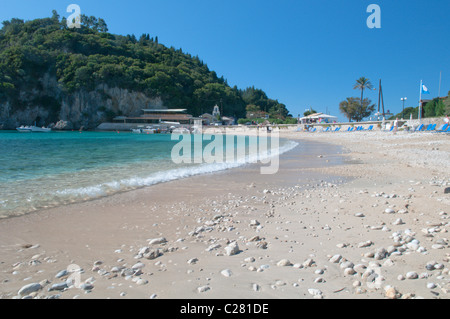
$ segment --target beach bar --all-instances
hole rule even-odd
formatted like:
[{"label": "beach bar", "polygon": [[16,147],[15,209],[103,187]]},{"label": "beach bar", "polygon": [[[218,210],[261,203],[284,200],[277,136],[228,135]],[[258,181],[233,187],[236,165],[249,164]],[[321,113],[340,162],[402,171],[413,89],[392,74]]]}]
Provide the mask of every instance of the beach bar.
[{"label": "beach bar", "polygon": [[313,124],[330,123],[334,123],[337,121],[337,117],[329,115],[322,113],[315,113],[304,117],[300,118],[300,123],[303,124]]}]

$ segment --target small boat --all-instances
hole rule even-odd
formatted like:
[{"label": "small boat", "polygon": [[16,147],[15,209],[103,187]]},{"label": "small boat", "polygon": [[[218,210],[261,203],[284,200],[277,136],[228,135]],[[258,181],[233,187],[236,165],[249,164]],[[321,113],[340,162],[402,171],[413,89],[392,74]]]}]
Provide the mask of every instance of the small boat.
[{"label": "small boat", "polygon": [[22,126],[24,125],[21,126],[15,129],[18,131],[24,133],[30,133],[32,132],[32,128],[29,126]]},{"label": "small boat", "polygon": [[51,128],[41,127],[32,126],[31,129],[32,132],[51,132]]},{"label": "small boat", "polygon": [[176,128],[172,130],[172,133],[175,134],[188,134],[192,133],[187,129],[182,127],[180,128]]},{"label": "small boat", "polygon": [[19,131],[20,132],[26,133],[33,132],[51,132],[52,129],[51,128],[41,127],[37,127],[36,125],[32,126],[26,126],[22,125],[19,127],[15,129]]},{"label": "small boat", "polygon": [[139,134],[140,134],[142,133],[142,129],[141,128],[137,128],[135,129],[131,129],[132,133]]},{"label": "small boat", "polygon": [[154,134],[156,131],[157,130],[150,126],[145,127],[147,128],[142,129],[142,133],[149,134]]}]

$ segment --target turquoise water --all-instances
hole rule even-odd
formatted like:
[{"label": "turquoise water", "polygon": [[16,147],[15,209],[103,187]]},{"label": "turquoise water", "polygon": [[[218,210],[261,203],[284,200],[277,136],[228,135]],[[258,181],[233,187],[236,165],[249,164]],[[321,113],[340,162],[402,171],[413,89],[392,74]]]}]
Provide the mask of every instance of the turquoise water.
[{"label": "turquoise water", "polygon": [[[109,132],[81,132],[21,133],[14,131],[0,131],[0,218],[24,214],[48,207],[52,207],[87,200],[120,192],[195,175],[209,173],[239,166],[248,162],[252,154],[250,144],[259,142],[256,138],[234,139],[230,142],[236,149],[246,148],[245,157],[233,162],[227,161],[223,163],[181,163],[177,164],[172,161],[172,150],[182,140],[171,140],[170,134],[140,134]],[[280,143],[280,150],[286,151],[295,147],[295,143],[288,141]],[[209,141],[203,141],[203,151],[208,146]]]}]

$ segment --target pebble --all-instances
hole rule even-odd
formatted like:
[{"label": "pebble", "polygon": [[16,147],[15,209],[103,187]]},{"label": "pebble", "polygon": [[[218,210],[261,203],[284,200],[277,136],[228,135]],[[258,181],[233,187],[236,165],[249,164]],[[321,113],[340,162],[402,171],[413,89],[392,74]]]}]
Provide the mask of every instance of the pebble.
[{"label": "pebble", "polygon": [[362,213],[360,212],[358,213],[357,213],[353,216],[357,217],[361,217],[361,218],[366,216]]},{"label": "pebble", "polygon": [[211,288],[208,286],[200,286],[202,287],[198,287],[197,290],[199,293],[203,293],[210,290]]},{"label": "pebble", "polygon": [[350,261],[345,261],[340,264],[340,268],[344,269],[347,268],[353,268],[354,266],[354,264]]},{"label": "pebble", "polygon": [[148,284],[148,280],[142,279],[138,279],[136,282],[137,285],[144,285]]},{"label": "pebble", "polygon": [[370,240],[364,242],[360,242],[358,245],[358,248],[363,248],[371,246],[374,243]]},{"label": "pebble", "polygon": [[427,288],[429,289],[433,289],[437,287],[438,286],[434,283],[427,283]]},{"label": "pebble", "polygon": [[131,267],[134,271],[135,270],[141,269],[145,267],[145,264],[141,263],[143,262],[139,262],[135,264]]},{"label": "pebble", "polygon": [[89,291],[93,289],[95,287],[92,284],[88,283],[84,283],[80,285],[80,289],[87,291]]},{"label": "pebble", "polygon": [[220,248],[222,246],[219,244],[214,244],[210,245],[208,248],[204,249],[209,252],[210,251]]},{"label": "pebble", "polygon": [[344,273],[346,275],[353,275],[357,272],[352,268],[345,268]]},{"label": "pebble", "polygon": [[190,264],[196,264],[198,262],[198,258],[192,258],[188,260],[187,263]]},{"label": "pebble", "polygon": [[231,270],[227,269],[225,269],[221,271],[221,274],[225,277],[231,277],[232,275],[232,274]]},{"label": "pebble", "polygon": [[323,296],[323,294],[321,290],[314,288],[309,288],[308,291],[308,293],[312,295],[313,296],[315,297],[313,298],[320,298],[320,300]]},{"label": "pebble", "polygon": [[251,226],[256,226],[260,225],[260,222],[256,220],[251,220],[250,225]]},{"label": "pebble", "polygon": [[394,214],[395,212],[395,210],[391,208],[386,208],[385,211],[385,213],[390,214]]},{"label": "pebble", "polygon": [[416,273],[417,272],[411,271],[407,273],[406,276],[407,279],[416,279],[420,276]]},{"label": "pebble", "polygon": [[150,245],[161,244],[163,244],[167,242],[166,238],[162,237],[160,237],[158,238],[150,239],[148,240]]},{"label": "pebble", "polygon": [[401,218],[399,218],[392,223],[394,225],[401,225],[405,224]]},{"label": "pebble", "polygon": [[68,286],[66,282],[60,282],[62,283],[57,283],[52,285],[49,289],[48,291],[56,291],[54,290],[60,291],[64,290],[68,288]]},{"label": "pebble", "polygon": [[367,267],[366,265],[362,264],[358,264],[354,266],[353,269],[357,272],[361,274],[362,274],[366,271]]},{"label": "pebble", "polygon": [[239,247],[237,243],[238,242],[233,242],[226,246],[225,248],[225,252],[227,256],[229,256],[236,255],[239,251]]},{"label": "pebble", "polygon": [[293,264],[287,259],[284,259],[280,260],[277,264],[277,266],[282,266],[280,267],[286,266],[290,266]]},{"label": "pebble", "polygon": [[401,295],[397,290],[396,288],[392,287],[388,287],[385,292],[385,296],[390,299],[397,299],[401,297]]},{"label": "pebble", "polygon": [[18,295],[21,296],[25,296],[38,291],[43,288],[41,284],[37,283],[32,283],[22,287],[18,292]]},{"label": "pebble", "polygon": [[338,254],[337,254],[333,256],[332,256],[329,261],[333,263],[339,263],[339,262],[342,258],[342,256]]}]

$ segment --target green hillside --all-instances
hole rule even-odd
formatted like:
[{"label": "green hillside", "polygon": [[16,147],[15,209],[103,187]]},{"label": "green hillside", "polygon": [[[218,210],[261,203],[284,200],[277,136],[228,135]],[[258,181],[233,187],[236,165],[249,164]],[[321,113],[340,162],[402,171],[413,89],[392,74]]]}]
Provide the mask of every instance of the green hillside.
[{"label": "green hillside", "polygon": [[[262,91],[252,88],[242,90],[228,85],[226,80],[215,73],[197,56],[193,56],[179,49],[169,48],[158,42],[158,37],[148,34],[123,36],[109,33],[106,22],[100,18],[82,16],[81,28],[68,28],[65,18],[60,18],[55,10],[52,17],[27,21],[15,18],[4,22],[0,32],[0,107],[9,104],[8,115],[32,106],[38,106],[48,111],[47,122],[58,120],[62,102],[78,92],[93,92],[102,93],[101,85],[140,92],[146,96],[160,98],[167,108],[185,108],[195,116],[212,111],[212,106],[221,102],[224,115],[240,118],[245,117],[247,104],[256,104],[275,115],[286,117],[289,113],[285,105],[271,99]],[[117,110],[108,110],[106,106],[98,107],[108,115],[117,115]],[[50,88],[44,84],[46,78],[54,79],[55,84]]]}]

